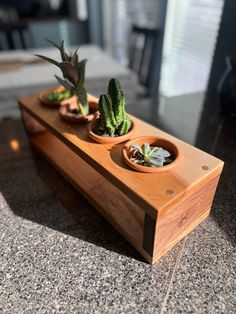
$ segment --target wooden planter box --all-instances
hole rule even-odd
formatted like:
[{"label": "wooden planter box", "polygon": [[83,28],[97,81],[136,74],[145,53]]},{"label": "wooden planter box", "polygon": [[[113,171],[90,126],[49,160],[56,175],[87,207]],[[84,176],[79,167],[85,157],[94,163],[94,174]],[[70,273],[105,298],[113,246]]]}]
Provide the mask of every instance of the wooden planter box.
[{"label": "wooden planter box", "polygon": [[48,159],[65,178],[83,195],[144,257],[149,263],[153,264],[171,248],[209,215],[214,195],[223,166],[222,161],[181,141],[166,133],[134,117],[131,117],[136,124],[136,133],[134,137],[144,135],[158,135],[171,141],[179,147],[182,157],[176,166],[169,170],[156,174],[140,173],[129,168],[124,162],[121,155],[123,144],[113,145],[104,145],[93,142],[87,135],[87,125],[73,125],[63,122],[59,118],[57,110],[41,106],[36,95],[23,97],[19,101],[29,138],[33,146]]}]

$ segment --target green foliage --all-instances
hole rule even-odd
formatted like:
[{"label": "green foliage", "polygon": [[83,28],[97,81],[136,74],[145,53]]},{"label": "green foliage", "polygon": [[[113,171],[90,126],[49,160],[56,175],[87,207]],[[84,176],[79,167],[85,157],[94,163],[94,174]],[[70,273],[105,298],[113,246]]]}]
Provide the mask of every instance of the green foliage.
[{"label": "green foliage", "polygon": [[55,75],[56,78],[60,84],[70,91],[71,94],[77,96],[77,101],[79,113],[86,116],[89,112],[89,108],[87,99],[87,95],[86,91],[84,87],[85,75],[85,68],[87,60],[85,59],[80,61],[78,56],[77,49],[70,55],[66,53],[64,46],[64,41],[62,41],[60,46],[49,40],[47,41],[50,43],[60,51],[61,61],[59,62],[45,56],[39,55],[35,55],[40,58],[45,60],[59,67],[63,75],[63,79]]},{"label": "green foliage", "polygon": [[143,166],[152,167],[160,167],[172,162],[172,158],[168,158],[172,155],[166,150],[165,150],[161,147],[150,147],[150,145],[146,143],[145,143],[140,147],[139,145],[135,144],[132,145],[133,150],[131,153],[130,159],[135,163]]},{"label": "green foliage", "polygon": [[108,93],[100,96],[99,103],[99,109],[100,115],[96,122],[95,128],[95,132],[101,135],[114,136],[120,136],[126,134],[130,129],[131,125],[131,121],[129,117],[125,111],[125,100],[124,95],[119,82],[117,79],[110,79],[108,87]]},{"label": "green foliage", "polygon": [[50,93],[45,96],[45,99],[51,101],[62,101],[66,99],[69,99],[71,96],[71,94],[69,90],[65,90],[65,91],[54,92]]}]

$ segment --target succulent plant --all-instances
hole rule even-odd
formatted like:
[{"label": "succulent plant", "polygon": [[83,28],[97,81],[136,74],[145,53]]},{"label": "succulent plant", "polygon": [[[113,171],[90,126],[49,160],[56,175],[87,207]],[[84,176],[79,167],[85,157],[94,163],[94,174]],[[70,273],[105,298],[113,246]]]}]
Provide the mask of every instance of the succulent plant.
[{"label": "succulent plant", "polygon": [[63,91],[53,92],[46,95],[45,98],[50,101],[61,101],[67,99],[68,99],[72,96],[71,95],[70,91],[66,90]]},{"label": "succulent plant", "polygon": [[62,41],[60,46],[49,40],[48,41],[60,51],[61,61],[59,62],[48,57],[36,54],[36,56],[49,62],[55,65],[61,69],[64,79],[61,78],[55,75],[56,78],[61,85],[65,87],[65,89],[70,91],[71,95],[77,95],[77,102],[79,113],[82,115],[87,115],[89,112],[89,108],[87,99],[87,95],[86,91],[84,87],[85,73],[85,66],[87,61],[88,60],[84,59],[80,61],[77,52],[78,48],[70,55],[66,53],[64,46],[64,41]]},{"label": "succulent plant", "polygon": [[135,144],[131,145],[132,150],[131,153],[130,159],[135,163],[143,166],[152,167],[160,167],[172,162],[172,158],[168,158],[172,155],[166,150],[165,150],[161,147],[151,147],[148,143],[144,143],[141,147],[139,145]]},{"label": "succulent plant", "polygon": [[114,136],[120,136],[126,134],[130,129],[131,125],[131,121],[129,117],[125,111],[125,100],[123,92],[121,88],[120,83],[117,79],[112,78],[109,82],[107,94],[101,95],[99,101],[99,108],[100,116],[96,121],[94,130],[97,134],[101,135],[105,135],[113,137]]}]

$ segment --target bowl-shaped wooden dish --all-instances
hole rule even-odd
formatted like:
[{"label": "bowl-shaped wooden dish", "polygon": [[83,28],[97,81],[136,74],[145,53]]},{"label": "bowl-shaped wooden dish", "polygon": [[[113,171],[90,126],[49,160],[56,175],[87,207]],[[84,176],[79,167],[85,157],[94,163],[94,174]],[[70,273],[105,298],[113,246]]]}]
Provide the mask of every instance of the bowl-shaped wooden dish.
[{"label": "bowl-shaped wooden dish", "polygon": [[[176,166],[180,159],[181,154],[178,148],[175,144],[164,138],[156,136],[142,136],[133,139],[126,143],[123,148],[122,151],[123,158],[127,165],[132,168],[136,170],[141,172],[152,173],[157,173],[165,171],[167,171],[172,168]],[[168,164],[161,167],[150,167],[139,165],[130,160],[130,156],[133,149],[132,149],[131,145],[136,144],[140,145],[141,147],[144,143],[148,143],[151,146],[156,146],[161,147],[166,150],[169,151],[173,160],[172,162]]]},{"label": "bowl-shaped wooden dish", "polygon": [[128,140],[134,135],[135,131],[135,125],[133,121],[131,121],[131,127],[128,133],[125,134],[120,136],[114,136],[114,137],[98,135],[94,132],[93,131],[95,121],[94,121],[88,125],[88,133],[90,138],[91,138],[95,141],[101,144],[116,144],[121,143]]},{"label": "bowl-shaped wooden dish", "polygon": [[[79,115],[81,114],[76,114],[70,111],[70,107],[70,104],[63,106],[60,107],[59,111],[59,115],[62,120],[65,121],[72,123],[78,123],[78,124],[82,123],[86,123],[90,122],[98,117],[99,114],[98,109],[98,99],[94,96],[90,94],[87,94],[89,106],[89,114],[85,116]],[[71,106],[75,106],[76,108],[76,103],[72,103]]]},{"label": "bowl-shaped wooden dish", "polygon": [[76,101],[76,97],[74,96],[71,97],[63,100],[61,101],[51,101],[46,99],[46,96],[51,93],[56,92],[60,92],[65,90],[66,89],[62,86],[59,86],[48,89],[46,89],[42,91],[38,94],[39,99],[42,105],[53,108],[57,108],[64,105],[69,104],[75,103]]}]

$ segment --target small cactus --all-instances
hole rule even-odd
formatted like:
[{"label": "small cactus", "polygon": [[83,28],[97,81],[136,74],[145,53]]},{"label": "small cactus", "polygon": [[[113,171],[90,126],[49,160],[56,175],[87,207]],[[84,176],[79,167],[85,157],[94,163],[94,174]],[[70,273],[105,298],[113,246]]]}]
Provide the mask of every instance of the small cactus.
[{"label": "small cactus", "polygon": [[62,62],[58,62],[52,59],[45,56],[35,54],[36,56],[49,62],[57,66],[61,69],[64,79],[61,78],[55,75],[56,78],[60,84],[70,91],[71,95],[77,95],[77,100],[78,110],[81,115],[87,115],[89,112],[89,108],[87,99],[87,95],[86,91],[84,87],[85,73],[85,67],[87,60],[85,59],[79,61],[77,50],[71,55],[67,54],[64,48],[64,41],[62,41],[60,46],[56,44],[49,40],[48,41],[60,51],[61,61]]},{"label": "small cactus", "polygon": [[126,134],[130,129],[131,125],[131,121],[129,117],[125,111],[125,100],[124,95],[119,82],[117,79],[111,79],[109,82],[107,95],[105,94],[101,95],[99,101],[99,107],[100,117],[96,120],[95,131],[96,133],[113,137],[114,136],[120,136]]}]

